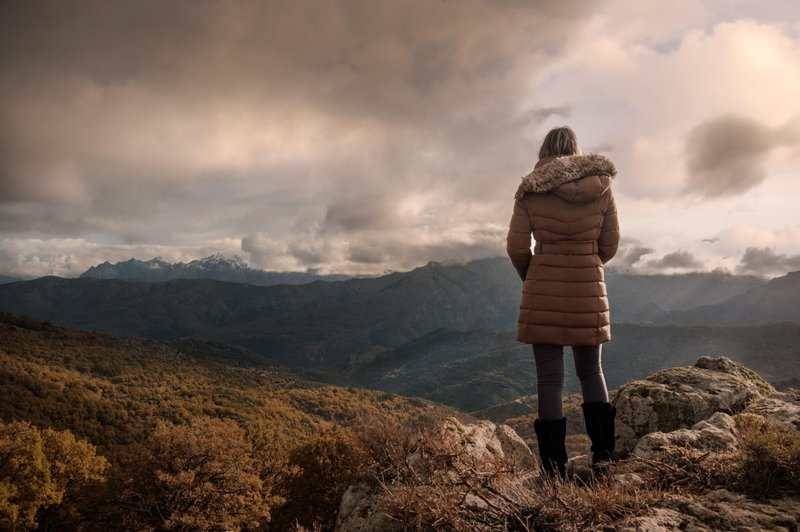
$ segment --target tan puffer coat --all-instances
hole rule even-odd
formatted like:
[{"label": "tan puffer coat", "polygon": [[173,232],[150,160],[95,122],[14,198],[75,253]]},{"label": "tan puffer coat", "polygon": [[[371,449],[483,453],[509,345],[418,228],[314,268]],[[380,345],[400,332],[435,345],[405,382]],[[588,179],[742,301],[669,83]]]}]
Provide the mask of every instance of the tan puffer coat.
[{"label": "tan puffer coat", "polygon": [[[516,339],[526,343],[546,343],[566,346],[579,345],[598,345],[611,339],[609,307],[603,267],[616,253],[620,236],[615,201],[610,185],[617,172],[612,162],[602,155],[589,154],[540,159],[530,174],[524,177],[515,197],[514,209],[507,238],[507,252],[523,283]],[[531,233],[536,241],[533,254],[531,250]]]}]

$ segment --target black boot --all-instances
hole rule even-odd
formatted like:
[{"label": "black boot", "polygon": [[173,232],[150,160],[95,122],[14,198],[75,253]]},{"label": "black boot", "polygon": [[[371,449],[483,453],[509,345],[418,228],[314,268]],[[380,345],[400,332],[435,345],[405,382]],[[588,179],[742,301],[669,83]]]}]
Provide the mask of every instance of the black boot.
[{"label": "black boot", "polygon": [[591,447],[592,455],[592,469],[597,473],[603,469],[597,465],[611,461],[615,445],[615,424],[616,408],[608,402],[584,402],[582,406],[587,433],[592,443]]},{"label": "black boot", "polygon": [[565,444],[566,430],[566,417],[556,420],[542,420],[538,418],[534,420],[534,427],[537,437],[540,456],[544,470],[548,476],[552,477],[558,474],[562,479],[566,477],[566,472],[567,452]]}]

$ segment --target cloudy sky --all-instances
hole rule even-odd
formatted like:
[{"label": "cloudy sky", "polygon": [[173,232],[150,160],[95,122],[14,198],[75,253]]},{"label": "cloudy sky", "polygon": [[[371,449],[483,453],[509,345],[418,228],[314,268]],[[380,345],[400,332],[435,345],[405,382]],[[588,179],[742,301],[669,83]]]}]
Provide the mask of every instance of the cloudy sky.
[{"label": "cloudy sky", "polygon": [[0,6],[0,273],[25,277],[53,274],[73,277],[95,263],[132,258],[188,261],[218,252],[240,256],[257,268],[369,274],[409,269],[433,260],[467,260],[504,254],[505,235],[518,182],[533,167],[540,142],[549,128],[567,123],[577,131],[584,150],[607,154],[619,168],[614,184],[624,241],[615,268],[643,272],[678,272],[724,268],[732,272],[776,275],[800,268],[800,216],[798,210],[800,144],[800,3],[793,1],[474,1],[140,1],[134,2],[5,0]]}]

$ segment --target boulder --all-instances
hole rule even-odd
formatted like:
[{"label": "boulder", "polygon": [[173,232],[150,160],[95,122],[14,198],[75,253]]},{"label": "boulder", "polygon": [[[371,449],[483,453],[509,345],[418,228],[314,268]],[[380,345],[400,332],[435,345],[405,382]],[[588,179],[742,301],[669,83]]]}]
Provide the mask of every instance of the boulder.
[{"label": "boulder", "polygon": [[777,424],[783,427],[794,431],[800,434],[800,390],[791,389],[785,392],[773,392],[762,400],[754,402],[749,405],[744,409],[743,413],[755,414],[763,416],[773,421]]},{"label": "boulder", "polygon": [[[666,496],[663,505],[682,514],[687,520],[693,518],[702,523],[696,530],[716,531],[721,530],[774,530],[797,530],[800,526],[800,498],[785,498],[766,500],[757,500],[719,487],[702,494],[671,493]],[[686,530],[686,528],[664,529],[667,530]]]},{"label": "boulder", "polygon": [[450,444],[462,447],[472,456],[480,460],[496,458],[507,460],[521,470],[532,469],[536,467],[536,462],[531,450],[520,436],[510,427],[506,425],[498,425],[485,420],[466,425],[453,418],[447,418],[442,425],[442,438]]},{"label": "boulder", "polygon": [[683,428],[688,428],[718,412],[732,414],[744,410],[749,404],[774,392],[774,388],[754,371],[725,357],[700,357],[693,366],[668,368],[657,372],[643,380],[630,381],[620,388],[614,402],[617,411],[616,424],[616,450],[621,458],[629,454],[644,435],[656,432],[669,432]]},{"label": "boulder", "polygon": [[767,501],[758,501],[724,489],[715,489],[703,494],[670,493],[656,506],[649,509],[642,515],[627,519],[614,528],[619,531],[673,532],[690,530],[699,532],[727,530],[748,531],[775,530],[789,531],[797,530],[800,525],[800,500],[795,498],[774,499]]},{"label": "boulder", "polygon": [[679,447],[688,448],[699,451],[724,452],[734,451],[738,447],[737,432],[734,418],[723,412],[717,412],[707,419],[700,421],[688,429],[680,429],[669,432],[655,432],[647,434],[639,439],[632,452],[634,456],[650,459],[658,459],[668,452],[671,447]]}]

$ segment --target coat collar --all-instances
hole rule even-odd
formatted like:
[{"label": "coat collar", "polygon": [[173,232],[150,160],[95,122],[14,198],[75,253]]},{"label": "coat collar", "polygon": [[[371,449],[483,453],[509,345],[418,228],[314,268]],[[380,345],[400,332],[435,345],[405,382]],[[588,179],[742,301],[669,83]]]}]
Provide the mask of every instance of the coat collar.
[{"label": "coat collar", "polygon": [[541,193],[549,192],[567,183],[589,176],[607,176],[612,180],[617,172],[613,162],[605,156],[598,154],[579,154],[559,157],[551,157],[540,159],[536,164],[533,171],[524,176],[515,197],[520,199],[526,192]]}]

